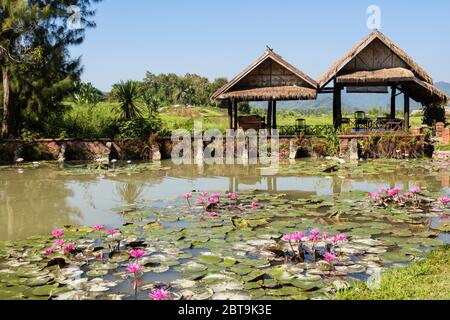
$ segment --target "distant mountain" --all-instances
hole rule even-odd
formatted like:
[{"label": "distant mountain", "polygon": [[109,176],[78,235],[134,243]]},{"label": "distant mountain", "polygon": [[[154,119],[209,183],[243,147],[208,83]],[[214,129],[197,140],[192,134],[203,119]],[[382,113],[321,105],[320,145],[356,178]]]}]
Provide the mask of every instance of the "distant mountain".
[{"label": "distant mountain", "polygon": [[[342,103],[344,111],[364,110],[368,110],[374,107],[378,109],[389,109],[390,103],[390,93],[386,94],[371,94],[353,93],[349,94],[345,90],[342,95]],[[280,110],[287,109],[303,110],[307,111],[316,109],[323,110],[324,112],[332,110],[332,94],[319,94],[316,101],[298,101],[278,102],[277,106],[278,106]],[[450,83],[444,82],[436,82],[435,86],[450,96]],[[401,95],[397,97],[397,105],[400,109],[403,104],[403,96]],[[412,100],[411,107],[413,109],[421,109],[421,105]],[[251,105],[258,107],[266,107],[268,103],[254,103]]]}]

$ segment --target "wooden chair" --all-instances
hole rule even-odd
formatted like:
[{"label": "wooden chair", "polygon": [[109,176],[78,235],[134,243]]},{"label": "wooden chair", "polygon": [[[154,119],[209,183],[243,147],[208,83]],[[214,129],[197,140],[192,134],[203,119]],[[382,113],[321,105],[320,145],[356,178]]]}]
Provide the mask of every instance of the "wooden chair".
[{"label": "wooden chair", "polygon": [[366,117],[366,113],[363,111],[359,111],[355,112],[355,119],[356,131],[358,131],[362,128],[364,128],[368,129],[368,128],[370,121],[371,120]]}]

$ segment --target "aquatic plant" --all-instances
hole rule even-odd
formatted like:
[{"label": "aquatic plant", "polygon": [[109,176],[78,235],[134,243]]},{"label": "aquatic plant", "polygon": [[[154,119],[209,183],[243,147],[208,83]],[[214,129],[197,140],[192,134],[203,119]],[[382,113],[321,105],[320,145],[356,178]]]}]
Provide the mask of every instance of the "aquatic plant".
[{"label": "aquatic plant", "polygon": [[59,238],[61,239],[57,239],[55,242],[55,246],[62,247],[64,245],[65,241],[66,240]]},{"label": "aquatic plant", "polygon": [[49,248],[45,250],[44,253],[46,255],[50,255],[54,253],[56,251],[52,248]]},{"label": "aquatic plant", "polygon": [[208,213],[211,218],[213,218],[217,217],[217,213],[215,212],[210,212]]},{"label": "aquatic plant", "polygon": [[190,201],[190,200],[193,196],[192,193],[185,193],[183,196],[186,200],[188,204],[188,206],[191,208],[192,207]]},{"label": "aquatic plant", "polygon": [[95,225],[94,228],[95,231],[103,231],[105,228],[105,226],[103,225]]},{"label": "aquatic plant", "polygon": [[59,238],[64,235],[64,230],[58,229],[60,230],[56,230],[52,232],[52,235],[57,238]]},{"label": "aquatic plant", "polygon": [[158,301],[163,300],[168,298],[168,291],[164,289],[154,289],[149,295],[150,298],[156,301]]}]

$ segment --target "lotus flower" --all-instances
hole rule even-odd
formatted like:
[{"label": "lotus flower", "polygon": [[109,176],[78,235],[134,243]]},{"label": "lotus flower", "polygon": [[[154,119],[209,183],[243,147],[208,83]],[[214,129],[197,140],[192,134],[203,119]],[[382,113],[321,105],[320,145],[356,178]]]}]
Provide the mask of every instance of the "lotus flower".
[{"label": "lotus flower", "polygon": [[316,228],[315,228],[311,230],[310,233],[312,236],[318,236],[320,234],[320,230]]},{"label": "lotus flower", "polygon": [[212,218],[215,218],[217,215],[217,213],[215,212],[209,212],[209,216]]},{"label": "lotus flower", "polygon": [[155,289],[157,290],[153,290],[149,295],[150,298],[157,301],[163,300],[167,298],[168,296],[168,291],[164,289]]},{"label": "lotus flower", "polygon": [[303,241],[301,240],[305,237],[305,233],[301,232],[297,232],[297,233],[291,235],[292,240],[295,241]]},{"label": "lotus flower", "polygon": [[54,253],[56,251],[52,248],[48,248],[50,249],[46,249],[44,252],[45,255],[49,255]]},{"label": "lotus flower", "polygon": [[145,255],[145,251],[141,249],[134,249],[129,252],[130,256],[137,259],[141,258]]},{"label": "lotus flower", "polygon": [[287,242],[292,241],[293,241],[293,235],[291,234],[287,234],[283,236],[282,240]]},{"label": "lotus flower", "polygon": [[182,196],[186,199],[191,199],[193,197],[192,193],[187,193]]},{"label": "lotus flower", "polygon": [[309,238],[309,241],[314,242],[320,242],[321,240],[321,238],[320,237],[315,235],[311,235]]},{"label": "lotus flower", "polygon": [[207,197],[209,194],[209,192],[203,191],[204,192],[200,192],[200,195],[203,197]]},{"label": "lotus flower", "polygon": [[52,232],[52,235],[57,238],[59,238],[64,235],[64,231],[60,229],[61,230],[56,230]]},{"label": "lotus flower", "polygon": [[369,193],[368,197],[372,199],[380,199],[381,197],[382,196],[378,193]]},{"label": "lotus flower", "polygon": [[441,197],[443,198],[439,198],[438,201],[442,204],[446,205],[446,204],[450,203],[450,198],[446,197]]},{"label": "lotus flower", "polygon": [[332,237],[332,242],[335,244],[345,242],[347,241],[347,237],[343,234],[340,234]]},{"label": "lotus flower", "polygon": [[330,253],[325,253],[324,255],[324,259],[329,262],[334,262],[332,261],[336,260],[336,256],[334,254]]},{"label": "lotus flower", "polygon": [[228,195],[230,199],[235,200],[237,200],[241,198],[242,197],[238,194],[232,193]]},{"label": "lotus flower", "polygon": [[220,199],[222,197],[221,193],[215,193],[211,195],[211,198]]},{"label": "lotus flower", "polygon": [[55,241],[55,245],[59,247],[62,247],[64,245],[65,241],[64,239],[58,239]]},{"label": "lotus flower", "polygon": [[392,197],[397,196],[400,192],[401,190],[398,188],[396,187],[388,191],[388,196]]},{"label": "lotus flower", "polygon": [[207,204],[207,200],[204,198],[199,198],[196,200],[197,204],[202,205],[203,205]]},{"label": "lotus flower", "polygon": [[69,253],[73,250],[75,249],[75,244],[70,244],[66,246],[63,248],[63,251]]},{"label": "lotus flower", "polygon": [[130,273],[134,273],[135,274],[141,271],[141,266],[138,264],[131,264],[127,267],[127,271]]},{"label": "lotus flower", "polygon": [[119,231],[115,229],[111,230],[109,230],[107,231],[109,235],[113,236],[119,233]]},{"label": "lotus flower", "polygon": [[259,204],[255,201],[252,201],[251,204],[252,208],[255,209],[259,208]]},{"label": "lotus flower", "polygon": [[421,193],[421,189],[419,187],[415,187],[411,189],[410,192],[410,193],[415,194],[419,194]]},{"label": "lotus flower", "polygon": [[94,230],[99,231],[101,231],[105,229],[105,226],[103,225],[96,225],[95,227],[94,225]]},{"label": "lotus flower", "polygon": [[325,231],[322,235],[322,240],[326,241],[327,239],[328,241],[329,234],[326,232]]},{"label": "lotus flower", "polygon": [[211,197],[208,199],[208,203],[211,204],[217,204],[219,201],[215,198]]}]

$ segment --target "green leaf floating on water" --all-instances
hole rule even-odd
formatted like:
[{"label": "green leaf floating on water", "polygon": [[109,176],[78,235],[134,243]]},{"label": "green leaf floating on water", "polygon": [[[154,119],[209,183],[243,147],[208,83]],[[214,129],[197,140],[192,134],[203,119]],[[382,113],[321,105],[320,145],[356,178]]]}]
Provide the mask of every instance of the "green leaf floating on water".
[{"label": "green leaf floating on water", "polygon": [[237,229],[251,229],[250,224],[244,219],[236,216],[231,218],[233,226]]}]

